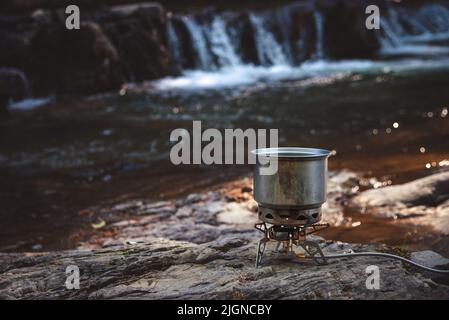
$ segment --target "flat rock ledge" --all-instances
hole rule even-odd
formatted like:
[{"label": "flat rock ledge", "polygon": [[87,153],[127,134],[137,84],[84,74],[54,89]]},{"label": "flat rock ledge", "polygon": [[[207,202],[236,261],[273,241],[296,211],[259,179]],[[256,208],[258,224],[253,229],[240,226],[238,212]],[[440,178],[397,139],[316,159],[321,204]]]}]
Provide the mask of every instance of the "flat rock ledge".
[{"label": "flat rock ledge", "polygon": [[[68,251],[37,255],[12,254],[1,257],[0,299],[191,299],[394,299],[449,299],[449,288],[436,283],[420,274],[408,270],[398,262],[383,259],[369,258],[335,261],[323,266],[317,266],[309,262],[283,261],[271,254],[262,267],[255,269],[254,264],[256,245],[254,241],[246,237],[234,236],[199,245],[180,241],[157,239],[144,243],[127,246],[115,246],[105,249]],[[80,289],[69,290],[65,288],[66,268],[70,265],[77,265],[81,272]],[[381,279],[379,291],[366,289],[366,268],[371,265],[379,266]],[[330,250],[339,250],[352,248],[359,250],[367,250],[365,246],[329,243],[322,240],[323,244]]]},{"label": "flat rock ledge", "polygon": [[349,206],[363,213],[381,218],[392,219],[398,219],[411,221],[417,225],[426,225],[431,226],[434,230],[447,235],[449,232],[449,171],[443,171],[407,183],[375,189],[372,189],[361,192],[350,199]]},{"label": "flat rock ledge", "polygon": [[436,173],[426,177],[409,182],[404,184],[375,189],[371,189],[363,192],[354,198],[355,203],[363,204],[367,206],[378,207],[401,205],[410,207],[419,205],[426,206],[437,207],[449,199],[449,171]]},{"label": "flat rock ledge", "polygon": [[[252,227],[257,220],[249,179],[224,188],[203,193],[193,194],[179,200],[154,202],[142,201],[131,201],[110,207],[90,208],[83,211],[82,215],[92,215],[92,219],[102,219],[104,223],[92,225],[96,232],[75,250],[43,253],[20,253],[0,254],[0,299],[449,299],[449,287],[431,279],[429,274],[420,272],[397,261],[373,257],[332,260],[326,265],[316,265],[310,261],[289,259],[273,252],[274,244],[268,244],[262,266],[256,269],[254,265],[258,240],[262,235]],[[331,213],[338,211],[338,206],[351,191],[351,174],[340,174],[330,178],[330,200],[325,208],[332,220],[339,220]],[[386,246],[341,243],[314,237],[326,253],[339,253],[349,251],[392,251]],[[380,289],[367,289],[367,266],[378,265],[380,273]],[[77,266],[80,271],[80,289],[66,289],[67,271],[68,266]],[[448,262],[440,257],[434,257],[432,266]],[[424,259],[433,253],[415,254],[416,259]]]}]

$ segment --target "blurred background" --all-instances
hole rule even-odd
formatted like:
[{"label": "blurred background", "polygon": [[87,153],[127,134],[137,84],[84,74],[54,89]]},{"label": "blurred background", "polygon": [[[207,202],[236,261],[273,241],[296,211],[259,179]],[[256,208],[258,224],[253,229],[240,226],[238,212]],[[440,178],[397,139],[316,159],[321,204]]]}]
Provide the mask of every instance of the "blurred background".
[{"label": "blurred background", "polygon": [[[332,171],[350,170],[357,173],[363,189],[399,183],[447,169],[449,165],[449,1],[361,1],[339,0],[269,1],[165,1],[158,3],[136,3],[130,0],[75,1],[57,0],[2,0],[0,8],[0,251],[36,251],[72,248],[75,242],[69,235],[82,226],[81,211],[89,206],[135,198],[165,199],[174,198],[249,174],[251,168],[243,166],[172,166],[168,158],[170,150],[169,134],[174,128],[191,128],[193,120],[202,120],[204,128],[278,128],[281,146],[312,146],[335,150],[329,166]],[[81,12],[81,30],[66,30],[65,6],[77,3]],[[380,30],[367,30],[365,8],[373,3],[379,7],[381,15]]]}]

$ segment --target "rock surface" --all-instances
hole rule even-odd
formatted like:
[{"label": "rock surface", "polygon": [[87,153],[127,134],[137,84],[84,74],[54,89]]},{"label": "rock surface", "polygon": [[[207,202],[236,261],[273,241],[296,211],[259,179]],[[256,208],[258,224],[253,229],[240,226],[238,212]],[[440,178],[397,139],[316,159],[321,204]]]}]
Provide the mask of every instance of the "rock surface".
[{"label": "rock surface", "polygon": [[400,185],[390,186],[376,189],[372,189],[362,192],[350,200],[349,205],[359,211],[368,214],[378,217],[407,220],[419,225],[429,225],[434,229],[446,235],[449,231],[449,171],[438,173]]},{"label": "rock surface", "polygon": [[404,205],[409,207],[421,205],[430,206],[438,206],[449,198],[449,171],[435,174],[407,183],[400,185],[390,186],[382,188],[368,190],[360,194],[352,200],[354,203],[358,203],[367,206],[381,206]]},{"label": "rock surface", "polygon": [[166,11],[158,3],[137,4],[100,8],[94,11],[82,11],[80,30],[67,30],[65,24],[66,15],[62,6],[55,10],[39,9],[28,15],[0,16],[0,67],[16,68],[22,70],[30,82],[33,94],[41,95],[54,93],[61,94],[67,93],[86,94],[115,90],[127,81],[138,81],[157,78],[172,74],[165,38],[165,23]]},{"label": "rock surface", "polygon": [[449,259],[448,259],[437,253],[433,251],[429,250],[424,250],[426,251],[413,252],[410,257],[412,261],[419,263],[419,264],[423,264],[429,267],[437,267],[442,266],[449,265]]},{"label": "rock surface", "polygon": [[[98,232],[81,244],[79,250],[46,253],[0,254],[0,299],[50,299],[63,298],[86,299],[330,299],[449,299],[449,288],[395,261],[371,257],[337,260],[331,260],[328,265],[318,266],[307,260],[293,260],[272,251],[273,244],[268,244],[263,264],[258,270],[254,268],[257,241],[262,235],[252,227],[257,218],[248,180],[205,193],[193,194],[179,200],[154,202],[142,201],[131,201],[109,207],[88,209],[94,217],[103,219],[107,223],[95,224]],[[379,245],[359,245],[328,241],[318,237],[311,237],[317,241],[326,253],[353,251],[391,250]],[[77,265],[81,273],[80,290],[69,290],[65,288],[66,275],[65,271],[68,265]],[[381,278],[380,290],[370,290],[366,288],[366,268],[370,265],[379,265]],[[333,175],[330,184],[349,185],[351,174]],[[326,210],[337,205],[338,201],[334,199]]]},{"label": "rock surface", "polygon": [[[449,291],[447,287],[435,283],[419,274],[407,271],[400,263],[370,258],[333,262],[325,266],[318,266],[305,262],[299,263],[287,261],[271,260],[259,269],[254,269],[255,240],[248,234],[235,234],[221,237],[211,242],[198,245],[193,243],[160,239],[149,239],[135,244],[110,246],[104,249],[60,252],[41,255],[5,255],[0,257],[0,298],[7,299],[40,298],[117,299],[269,299],[407,299],[449,298]],[[80,290],[67,290],[64,285],[66,278],[65,270],[68,265],[76,265],[81,269]],[[381,290],[368,290],[365,285],[367,276],[365,272],[366,267],[373,264],[378,265],[381,272]],[[354,246],[342,245],[338,249],[346,249]],[[367,248],[358,246],[358,250]]]},{"label": "rock surface", "polygon": [[33,38],[30,46],[33,53],[29,58],[30,62],[29,74],[34,83],[33,87],[39,92],[51,92],[62,93],[66,92],[79,93],[91,93],[108,90],[119,87],[125,80],[119,58],[118,52],[99,24],[94,22],[82,22],[79,31],[73,32],[57,25],[53,25],[40,29]]}]

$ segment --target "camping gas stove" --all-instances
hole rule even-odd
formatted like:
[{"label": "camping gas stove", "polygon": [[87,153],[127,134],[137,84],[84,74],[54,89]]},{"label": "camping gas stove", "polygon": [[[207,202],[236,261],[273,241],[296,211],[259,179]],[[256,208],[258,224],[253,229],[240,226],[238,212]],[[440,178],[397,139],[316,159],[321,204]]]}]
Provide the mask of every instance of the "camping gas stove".
[{"label": "camping gas stove", "polygon": [[[287,255],[299,258],[307,256],[313,259],[318,264],[326,264],[327,262],[325,257],[318,243],[307,239],[307,236],[314,233],[327,228],[330,225],[317,223],[311,224],[301,224],[301,221],[296,221],[296,224],[290,220],[287,224],[274,224],[270,226],[264,221],[255,225],[255,228],[263,233],[263,237],[259,242],[258,246],[255,266],[257,267],[261,264],[266,245],[269,242],[273,242],[276,244],[275,251]],[[302,248],[304,252],[304,256],[302,256],[295,252],[294,246]]]},{"label": "camping gas stove", "polygon": [[[254,151],[259,161],[255,168],[254,175],[254,197],[258,205],[259,218],[262,222],[255,225],[256,229],[260,230],[265,235],[259,242],[256,260],[256,267],[261,263],[266,244],[270,242],[277,242],[276,250],[285,253],[296,256],[293,246],[300,247],[304,250],[304,255],[312,259],[319,264],[325,264],[326,260],[318,244],[307,239],[308,235],[327,228],[328,224],[319,224],[321,217],[321,206],[326,200],[327,160],[330,152],[322,149],[300,148],[267,148],[265,149],[258,149]],[[266,161],[270,161],[277,169],[275,173],[265,174]],[[261,163],[260,159],[265,160],[265,164]]]},{"label": "camping gas stove", "polygon": [[[399,260],[424,270],[445,275],[449,274],[449,270],[437,269],[422,265],[409,259],[397,255],[381,252],[354,252],[324,255],[318,243],[307,239],[308,235],[326,228],[330,225],[319,223],[321,219],[321,207],[326,200],[327,162],[330,152],[322,149],[302,148],[265,148],[252,151],[258,158],[265,161],[258,161],[254,173],[254,198],[258,204],[258,210],[259,218],[262,222],[256,224],[255,228],[263,233],[263,238],[259,241],[256,259],[256,267],[260,266],[267,242],[276,242],[276,251],[296,257],[314,260],[318,264],[326,264],[328,259],[369,256],[370,257],[380,257]],[[302,257],[294,251],[294,246],[302,248],[303,252]],[[276,168],[276,170],[266,171],[267,163],[269,168]]]}]

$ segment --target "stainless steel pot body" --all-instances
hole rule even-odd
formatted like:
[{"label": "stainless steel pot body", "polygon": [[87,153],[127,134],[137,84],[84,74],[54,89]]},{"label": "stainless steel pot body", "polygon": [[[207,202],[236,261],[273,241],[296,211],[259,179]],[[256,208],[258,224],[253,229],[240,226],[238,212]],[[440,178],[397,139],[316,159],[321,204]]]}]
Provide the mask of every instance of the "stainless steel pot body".
[{"label": "stainless steel pot body", "polygon": [[273,209],[288,209],[303,210],[319,208],[326,200],[327,178],[327,159],[330,153],[329,151],[323,149],[303,148],[267,148],[254,150],[254,152],[258,158],[270,159],[272,161],[278,161],[277,165],[278,167],[277,172],[271,175],[261,175],[260,170],[263,165],[258,160],[254,170],[254,197],[260,206]]}]

